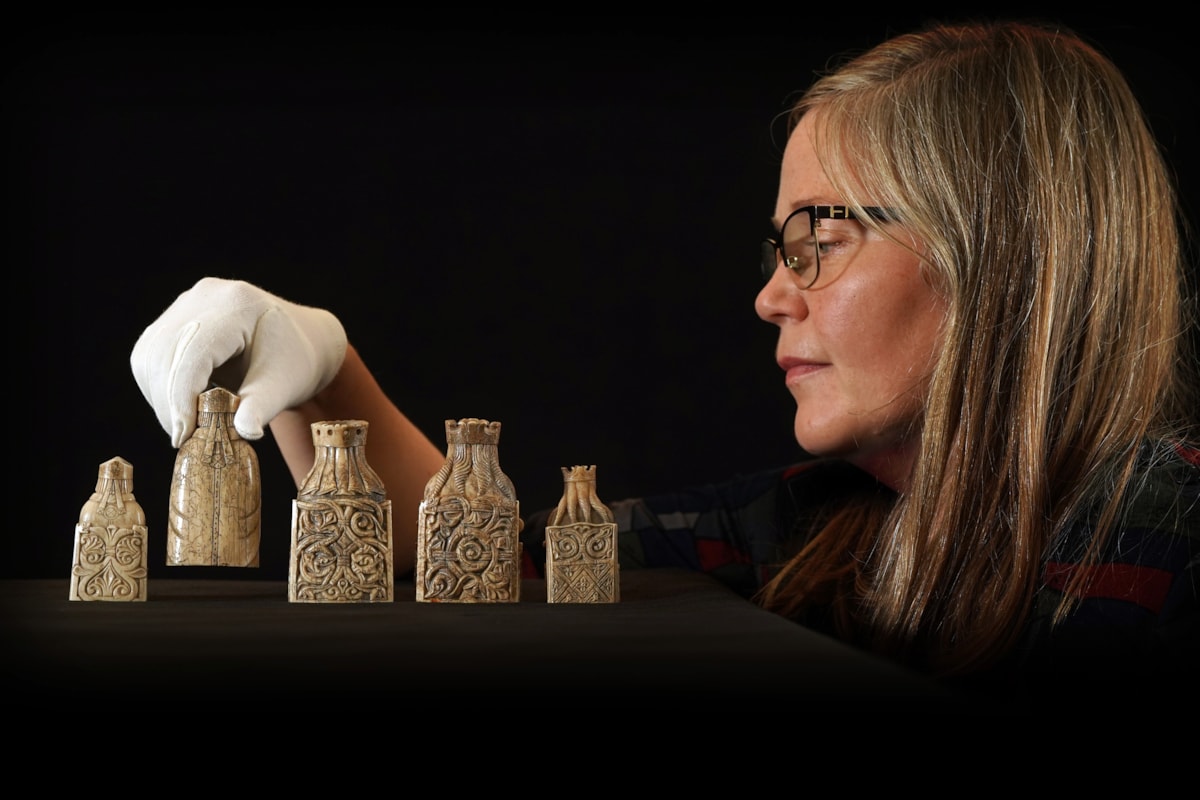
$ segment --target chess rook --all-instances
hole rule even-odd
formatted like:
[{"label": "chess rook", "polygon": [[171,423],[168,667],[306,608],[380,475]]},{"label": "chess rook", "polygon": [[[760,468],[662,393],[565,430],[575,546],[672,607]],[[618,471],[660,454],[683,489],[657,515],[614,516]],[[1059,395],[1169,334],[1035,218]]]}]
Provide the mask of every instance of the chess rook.
[{"label": "chess rook", "polygon": [[311,427],[316,459],[293,501],[288,590],[290,602],[325,603],[363,603],[392,602],[394,598],[391,501],[387,499],[383,482],[366,461],[365,446],[369,424],[361,419],[314,422]]},{"label": "chess rook", "polygon": [[444,464],[426,485],[419,511],[415,582],[417,602],[500,603],[520,601],[520,564],[521,558],[519,505],[513,484],[500,468],[497,452],[501,423],[477,418],[446,420],[447,455]]}]

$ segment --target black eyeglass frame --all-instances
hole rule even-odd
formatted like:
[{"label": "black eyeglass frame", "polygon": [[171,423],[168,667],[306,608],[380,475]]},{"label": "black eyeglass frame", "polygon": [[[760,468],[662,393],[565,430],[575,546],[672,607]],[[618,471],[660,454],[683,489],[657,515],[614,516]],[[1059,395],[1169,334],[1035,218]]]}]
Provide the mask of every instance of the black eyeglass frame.
[{"label": "black eyeglass frame", "polygon": [[[760,267],[765,281],[769,281],[781,261],[786,268],[795,272],[798,261],[797,257],[789,258],[783,248],[782,232],[793,217],[801,213],[808,213],[810,222],[810,236],[813,240],[815,267],[813,279],[801,288],[811,288],[820,277],[820,246],[816,238],[816,228],[820,226],[820,219],[840,219],[857,220],[858,216],[851,207],[844,205],[811,205],[794,209],[783,222],[779,230],[778,239],[769,236],[762,239]],[[896,219],[893,209],[875,206],[866,206],[861,210],[872,219],[882,222]]]}]

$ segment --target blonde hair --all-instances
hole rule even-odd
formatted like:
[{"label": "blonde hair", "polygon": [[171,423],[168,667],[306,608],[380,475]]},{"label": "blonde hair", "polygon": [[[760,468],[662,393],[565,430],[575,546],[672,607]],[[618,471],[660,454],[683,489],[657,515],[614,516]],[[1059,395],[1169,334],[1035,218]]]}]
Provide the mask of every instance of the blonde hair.
[{"label": "blonde hair", "polygon": [[[969,671],[995,661],[1017,640],[1040,582],[1043,560],[1067,525],[1085,515],[1099,522],[1085,561],[1094,561],[1117,520],[1123,497],[1135,480],[1139,448],[1146,442],[1181,436],[1196,406],[1191,375],[1181,230],[1183,222],[1171,177],[1140,107],[1124,77],[1108,59],[1071,32],[1034,23],[942,25],[891,39],[815,82],[790,112],[793,129],[801,116],[817,111],[815,147],[830,179],[851,205],[883,205],[897,210],[901,225],[923,243],[928,280],[947,298],[948,312],[924,415],[919,458],[906,492],[827,517],[819,532],[759,596],[764,606],[795,616],[837,584],[835,615],[844,633],[884,652],[911,657],[942,673]],[[1061,619],[1084,588],[1086,570],[1077,570],[1055,617]]]}]

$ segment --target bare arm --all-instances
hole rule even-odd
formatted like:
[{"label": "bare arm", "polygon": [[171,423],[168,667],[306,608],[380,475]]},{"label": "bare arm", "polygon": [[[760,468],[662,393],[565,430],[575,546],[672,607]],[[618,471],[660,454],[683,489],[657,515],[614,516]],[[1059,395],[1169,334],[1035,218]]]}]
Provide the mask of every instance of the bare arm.
[{"label": "bare arm", "polygon": [[352,345],[348,345],[344,361],[334,380],[310,400],[278,414],[270,423],[272,433],[298,488],[316,460],[310,424],[322,421],[360,419],[369,422],[365,458],[384,483],[392,508],[394,574],[401,575],[410,571],[415,563],[418,511],[425,485],[444,462],[445,454],[401,412],[385,394]]}]

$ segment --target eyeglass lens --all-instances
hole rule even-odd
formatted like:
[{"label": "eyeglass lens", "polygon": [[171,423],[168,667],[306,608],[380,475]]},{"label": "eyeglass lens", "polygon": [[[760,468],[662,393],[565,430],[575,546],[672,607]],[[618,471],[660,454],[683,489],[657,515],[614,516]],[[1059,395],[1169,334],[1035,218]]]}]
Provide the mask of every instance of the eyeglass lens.
[{"label": "eyeglass lens", "polygon": [[778,238],[766,240],[762,243],[761,254],[761,268],[764,280],[770,279],[781,260],[786,267],[793,271],[803,286],[809,286],[815,281],[819,270],[818,254],[811,215],[806,209],[792,213],[786,220]]}]

